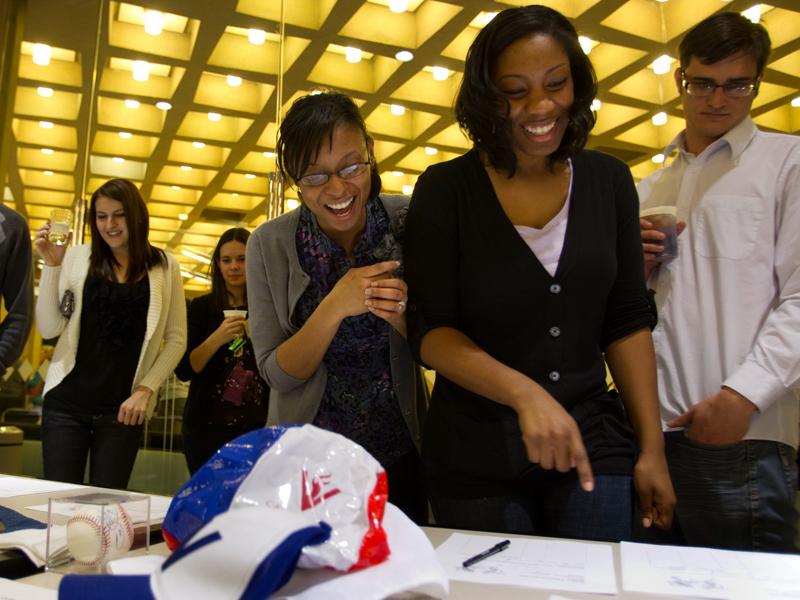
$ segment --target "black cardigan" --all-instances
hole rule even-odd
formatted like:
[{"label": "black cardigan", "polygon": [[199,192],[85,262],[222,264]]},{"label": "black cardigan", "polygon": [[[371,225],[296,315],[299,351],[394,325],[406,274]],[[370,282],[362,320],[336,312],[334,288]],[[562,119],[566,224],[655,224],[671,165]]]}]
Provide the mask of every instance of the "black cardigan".
[{"label": "black cardigan", "polygon": [[[405,265],[410,294],[408,318],[409,340],[418,360],[421,338],[432,328],[447,326],[458,329],[494,358],[534,379],[567,408],[578,423],[595,473],[631,473],[634,450],[630,428],[621,403],[606,392],[603,350],[613,341],[654,323],[644,282],[637,196],[628,167],[611,156],[585,150],[573,159],[573,184],[564,246],[555,275],[551,277],[506,217],[476,150],[460,157],[431,167],[417,181],[406,225]],[[526,456],[514,410],[467,391],[439,374],[434,390],[422,450],[430,485],[449,495],[495,494],[504,484],[511,484],[536,470]]]}]

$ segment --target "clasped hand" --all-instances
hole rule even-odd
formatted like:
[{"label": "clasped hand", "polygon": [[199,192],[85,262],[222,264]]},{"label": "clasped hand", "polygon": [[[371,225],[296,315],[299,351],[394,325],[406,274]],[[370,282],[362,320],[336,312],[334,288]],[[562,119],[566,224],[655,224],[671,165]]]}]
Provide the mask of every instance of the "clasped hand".
[{"label": "clasped hand", "polygon": [[395,329],[405,335],[405,309],[408,298],[407,284],[402,279],[390,276],[401,264],[397,261],[386,261],[363,267],[350,269],[337,283],[329,295],[329,300],[333,302],[342,318],[359,315],[368,311],[385,320]]}]

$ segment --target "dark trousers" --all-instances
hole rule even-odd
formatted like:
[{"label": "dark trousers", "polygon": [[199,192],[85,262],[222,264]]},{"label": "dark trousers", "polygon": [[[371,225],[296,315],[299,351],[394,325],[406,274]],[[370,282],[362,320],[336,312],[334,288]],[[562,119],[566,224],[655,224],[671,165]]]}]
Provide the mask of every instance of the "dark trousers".
[{"label": "dark trousers", "polygon": [[643,541],[744,550],[757,550],[779,552],[796,552],[797,514],[794,503],[798,479],[795,449],[777,442],[762,440],[747,440],[737,443],[718,446],[702,444],[690,440],[681,432],[669,432],[665,434],[666,454],[677,501],[674,528],[671,532],[646,531],[637,536]]},{"label": "dark trousers", "polygon": [[431,492],[430,501],[437,525],[453,528],[607,541],[630,540],[632,527],[632,477],[622,475],[595,475],[595,488],[592,493],[581,490],[575,472],[562,475],[551,474],[541,479],[541,485],[533,484],[529,488],[510,495],[470,498],[444,497]]},{"label": "dark trousers", "polygon": [[389,467],[385,467],[389,489],[389,501],[400,509],[413,521],[419,525],[427,524],[428,505],[421,474],[421,464],[419,456],[416,450],[412,450],[393,463]]},{"label": "dark trousers", "polygon": [[77,415],[62,410],[44,407],[41,434],[45,479],[83,484],[87,458],[89,459],[89,485],[108,488],[125,489],[132,471],[141,441],[143,425],[132,426],[119,423],[116,415]]}]

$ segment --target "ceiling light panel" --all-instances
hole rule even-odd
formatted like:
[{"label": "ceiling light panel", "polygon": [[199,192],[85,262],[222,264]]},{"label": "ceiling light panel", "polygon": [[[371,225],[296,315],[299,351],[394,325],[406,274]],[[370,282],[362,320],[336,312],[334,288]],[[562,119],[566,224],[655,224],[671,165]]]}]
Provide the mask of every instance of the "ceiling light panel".
[{"label": "ceiling light panel", "polygon": [[97,100],[97,123],[114,129],[135,132],[158,133],[162,131],[164,123],[164,113],[152,104],[141,103],[139,108],[135,110],[127,108],[123,100],[105,96],[99,96]]},{"label": "ceiling light panel", "polygon": [[195,104],[211,106],[232,111],[256,114],[261,113],[274,90],[274,86],[256,82],[244,80],[239,87],[232,87],[228,84],[226,75],[204,72],[201,76],[195,91],[193,99]]},{"label": "ceiling light panel", "polygon": [[37,92],[37,88],[26,86],[19,86],[16,91],[14,110],[15,114],[46,119],[65,120],[73,121],[77,119],[80,108],[81,94],[69,91],[54,91],[51,96],[43,96]]},{"label": "ceiling light panel", "polygon": [[224,165],[230,152],[230,148],[218,145],[207,144],[202,148],[196,148],[193,143],[183,140],[174,140],[170,146],[167,159],[171,162],[183,164],[189,164],[218,169]]},{"label": "ceiling light panel", "polygon": [[92,146],[92,152],[98,154],[114,154],[136,159],[146,159],[150,158],[158,142],[158,138],[151,136],[139,134],[133,135],[128,139],[120,139],[119,132],[104,130],[96,131]]},{"label": "ceiling light panel", "polygon": [[73,150],[77,148],[77,132],[75,127],[71,126],[53,123],[53,127],[45,129],[40,126],[40,121],[14,118],[12,122],[12,130],[16,142],[20,144],[27,144],[38,147],[48,147]]},{"label": "ceiling light panel", "polygon": [[188,111],[178,129],[177,133],[180,137],[191,139],[200,139],[225,143],[236,143],[253,123],[253,119],[222,115],[221,121],[215,122],[210,121],[207,113]]},{"label": "ceiling light panel", "polygon": [[151,10],[131,4],[111,2],[119,7],[116,18],[111,21],[109,29],[109,46],[140,52],[145,49],[149,54],[185,61],[190,59],[197,35],[199,21],[180,15],[157,11],[160,15],[162,32],[156,36],[148,34],[145,30],[145,15]]},{"label": "ceiling light panel", "polygon": [[56,171],[74,172],[77,161],[77,154],[73,152],[68,152],[56,151],[49,147],[50,154],[43,154],[41,150],[33,147],[19,147],[17,151],[17,164],[22,168],[26,168],[43,170],[48,169]]}]

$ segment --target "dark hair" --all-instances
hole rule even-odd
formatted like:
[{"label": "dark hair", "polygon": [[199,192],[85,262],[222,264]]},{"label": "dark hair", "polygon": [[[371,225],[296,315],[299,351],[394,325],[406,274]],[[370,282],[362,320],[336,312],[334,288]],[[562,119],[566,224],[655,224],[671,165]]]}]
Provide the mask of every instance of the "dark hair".
[{"label": "dark hair", "polygon": [[105,183],[92,194],[89,209],[89,220],[91,235],[90,274],[110,281],[116,281],[114,266],[119,264],[109,246],[103,239],[97,227],[96,217],[97,215],[96,204],[99,197],[106,197],[120,202],[123,206],[128,234],[128,263],[126,277],[128,281],[137,281],[148,271],[158,265],[166,265],[166,256],[163,251],[151,245],[148,240],[149,230],[149,214],[145,203],[137,187],[127,179],[111,179]]},{"label": "dark hair", "polygon": [[536,5],[503,10],[486,25],[473,42],[466,57],[464,77],[455,104],[456,120],[477,148],[485,154],[493,167],[506,170],[512,177],[518,164],[512,146],[507,100],[492,80],[498,59],[508,46],[521,38],[535,34],[549,35],[559,43],[568,57],[574,88],[574,101],[570,111],[569,122],[559,148],[549,156],[551,163],[561,161],[573,156],[583,148],[596,119],[590,107],[597,90],[596,76],[590,61],[581,48],[576,31],[569,21],[557,11],[544,6]]},{"label": "dark hair", "polygon": [[[340,124],[348,124],[359,130],[364,137],[365,141],[370,139],[365,123],[356,105],[350,97],[341,93],[329,91],[301,97],[294,102],[281,123],[276,149],[276,158],[278,167],[285,178],[296,184],[307,168],[316,158],[324,142],[332,144],[334,131]],[[378,173],[377,164],[373,156],[368,156],[372,164],[370,171],[371,179],[370,198],[377,196],[381,188],[381,181]]]},{"label": "dark hair", "polygon": [[[220,311],[229,307],[228,295],[224,280],[219,265],[221,250],[222,246],[229,242],[236,241],[240,242],[246,246],[247,241],[250,237],[250,233],[247,229],[241,228],[232,228],[225,231],[221,236],[214,250],[209,268],[209,274],[211,281],[211,304],[213,309]],[[247,299],[245,291],[245,303]]]},{"label": "dark hair", "polygon": [[702,64],[714,64],[726,58],[742,53],[752,56],[756,62],[757,70],[757,77],[761,77],[771,50],[771,41],[768,33],[762,25],[752,22],[740,14],[732,12],[723,12],[707,18],[699,23],[688,32],[679,44],[679,49],[681,68],[685,69],[693,56],[698,58]]}]

